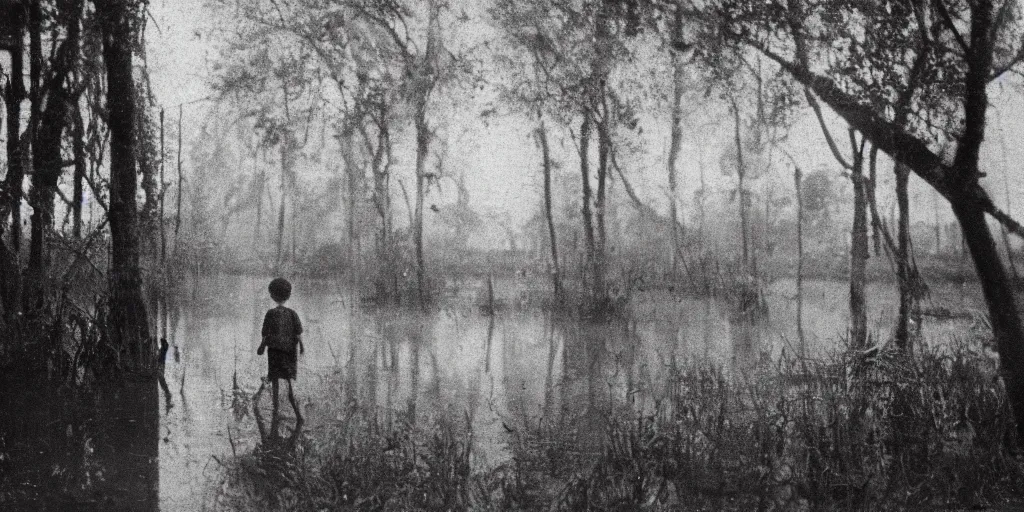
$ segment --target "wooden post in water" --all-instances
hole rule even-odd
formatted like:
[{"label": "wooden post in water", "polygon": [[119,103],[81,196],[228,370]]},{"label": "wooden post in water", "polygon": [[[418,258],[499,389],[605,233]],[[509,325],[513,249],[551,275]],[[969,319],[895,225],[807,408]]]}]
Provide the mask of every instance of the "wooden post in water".
[{"label": "wooden post in water", "polygon": [[164,194],[166,186],[165,181],[165,110],[161,107],[160,114],[160,188],[159,198],[160,220],[161,254],[160,258],[161,264],[165,263],[166,257],[166,241],[165,218],[165,198]]},{"label": "wooden post in water", "polygon": [[797,258],[796,281],[796,325],[800,356],[802,358],[806,357],[806,353],[805,338],[802,324],[803,294],[802,296],[803,263],[803,217],[802,213],[803,209],[802,192],[802,175],[799,166],[794,165],[794,177],[796,193],[797,227]]},{"label": "wooden post in water", "polygon": [[160,252],[161,272],[161,286],[159,291],[158,313],[158,337],[166,339],[167,332],[166,288],[168,281],[166,272],[166,253],[167,243],[166,234],[165,201],[166,184],[165,177],[165,110],[161,107],[160,114],[160,186],[159,190],[160,232],[161,248]]},{"label": "wooden post in water", "polygon": [[489,274],[487,282],[488,292],[488,307],[490,314],[494,315],[494,300],[493,279],[493,275]]},{"label": "wooden post in water", "polygon": [[178,130],[177,151],[177,182],[176,215],[174,232],[175,248],[175,252],[177,255],[178,247],[178,237],[181,221],[181,213],[183,189],[182,158],[182,129],[183,105],[179,105],[179,114],[177,126]]}]

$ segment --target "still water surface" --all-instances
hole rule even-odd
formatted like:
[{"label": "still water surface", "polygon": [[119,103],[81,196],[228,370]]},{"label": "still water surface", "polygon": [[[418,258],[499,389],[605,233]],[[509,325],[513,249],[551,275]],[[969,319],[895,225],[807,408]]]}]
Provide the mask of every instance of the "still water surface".
[{"label": "still water surface", "polygon": [[[446,410],[472,419],[475,465],[497,464],[508,458],[508,431],[558,411],[582,438],[599,433],[611,406],[649,407],[660,396],[670,364],[708,360],[742,379],[745,370],[768,358],[798,351],[793,282],[778,282],[769,290],[767,319],[756,323],[736,320],[728,305],[719,301],[648,293],[635,297],[625,318],[605,321],[560,320],[518,302],[528,282],[496,282],[497,301],[504,306],[493,316],[481,313],[483,284],[463,285],[432,312],[360,307],[347,292],[343,281],[298,280],[288,305],[298,312],[306,330],[295,390],[306,419],[304,435],[317,435],[347,401],[377,408],[385,420],[400,412],[419,419]],[[266,371],[266,359],[255,354],[264,311],[274,305],[267,295],[265,278],[209,275],[184,286],[185,292],[168,308],[170,349],[165,370],[166,388],[145,385],[104,392],[81,413],[58,415],[52,435],[76,440],[46,454],[53,471],[77,472],[80,489],[101,489],[75,494],[71,501],[131,509],[200,510],[212,504],[222,483],[220,461],[253,450],[261,439],[250,401]],[[819,281],[805,284],[804,325],[807,355],[818,358],[838,349],[846,324],[846,283]],[[896,292],[889,284],[869,285],[869,328],[877,337],[886,338],[895,316]],[[979,291],[973,286],[943,285],[926,302],[966,313],[980,309]],[[923,338],[938,344],[971,326],[975,319],[924,322]],[[13,409],[33,407],[27,400],[7,399],[3,405]],[[285,430],[294,417],[286,399],[282,396]],[[18,433],[16,420],[7,438],[31,437],[31,431]],[[269,393],[263,393],[260,410],[269,410]],[[7,440],[7,450],[16,451],[15,442]]]}]

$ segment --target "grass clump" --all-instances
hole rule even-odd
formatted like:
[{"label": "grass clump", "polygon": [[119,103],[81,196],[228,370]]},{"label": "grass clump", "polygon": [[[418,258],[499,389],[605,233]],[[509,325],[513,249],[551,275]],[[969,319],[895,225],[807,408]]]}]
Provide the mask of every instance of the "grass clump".
[{"label": "grass clump", "polygon": [[291,430],[285,439],[269,440],[265,437],[253,451],[225,463],[224,482],[215,498],[219,508],[242,510],[464,510],[469,508],[470,458],[471,436],[462,422],[441,418],[419,427],[403,418],[387,425],[369,410],[353,406],[347,410],[343,420],[334,423],[312,436]]},{"label": "grass clump", "polygon": [[[849,510],[933,507],[980,508],[1024,501],[1024,461],[1019,454],[1009,407],[993,356],[961,344],[952,349],[931,349],[914,356],[885,351],[871,360],[851,356],[816,364],[787,361],[759,368],[750,379],[734,380],[716,368],[697,366],[674,369],[671,390],[652,411],[611,421],[602,450],[587,462],[560,469],[567,475],[540,500],[526,493],[509,493],[506,505],[508,509],[531,508],[540,501],[560,510],[694,509],[713,510],[841,509]],[[516,481],[536,481],[542,461],[558,461],[544,445],[552,435],[537,431],[520,445],[508,469]]]}]

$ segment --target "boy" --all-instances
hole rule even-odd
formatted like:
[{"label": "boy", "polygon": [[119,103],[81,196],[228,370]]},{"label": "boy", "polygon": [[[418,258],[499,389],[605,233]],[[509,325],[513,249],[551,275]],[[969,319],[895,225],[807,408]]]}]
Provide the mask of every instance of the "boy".
[{"label": "boy", "polygon": [[[301,335],[303,331],[302,325],[296,312],[284,306],[291,293],[291,284],[284,278],[274,278],[268,288],[271,298],[279,305],[267,311],[262,328],[262,341],[257,351],[257,355],[263,355],[264,349],[268,349],[268,372],[267,379],[272,382],[273,401],[272,419],[276,418],[278,410],[278,379],[285,379],[288,384],[288,398],[296,414],[297,421],[302,421],[302,417],[294,397],[291,381],[296,378],[297,368],[297,354],[305,353]],[[264,383],[257,392],[257,399],[262,391]]]}]

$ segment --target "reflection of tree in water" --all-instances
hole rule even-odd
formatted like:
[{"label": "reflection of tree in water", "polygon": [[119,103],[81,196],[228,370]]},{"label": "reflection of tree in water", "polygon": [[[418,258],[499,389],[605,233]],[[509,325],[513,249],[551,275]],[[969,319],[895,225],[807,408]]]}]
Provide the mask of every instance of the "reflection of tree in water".
[{"label": "reflection of tree in water", "polygon": [[603,443],[604,433],[618,397],[613,396],[617,379],[629,373],[621,371],[631,364],[630,338],[623,336],[626,326],[620,319],[610,319],[602,321],[564,323],[562,389],[562,422],[573,432],[580,447],[600,447]]},{"label": "reflection of tree in water", "polygon": [[732,351],[731,361],[734,371],[742,372],[753,369],[761,360],[763,355],[762,339],[766,329],[766,315],[754,314],[730,314],[728,317],[729,333]]},{"label": "reflection of tree in water", "polygon": [[556,342],[556,336],[557,328],[553,317],[546,324],[547,336],[547,355],[544,388],[543,418],[548,418],[554,415],[555,399],[555,389],[556,385],[554,372],[558,345]]},{"label": "reflection of tree in water", "polygon": [[[376,399],[376,388],[372,395],[366,394],[362,395],[373,400],[360,402],[382,406],[385,422],[390,423],[393,419],[392,414],[401,407],[396,401],[401,390],[403,381],[408,383],[408,394],[405,398],[404,411],[407,420],[415,424],[418,412],[422,381],[421,355],[425,355],[432,371],[431,376],[435,381],[428,381],[427,398],[433,401],[426,406],[436,405],[439,400],[440,392],[438,381],[439,365],[431,344],[434,338],[434,324],[431,318],[411,311],[381,310],[375,317],[375,331],[377,340],[372,348],[373,362],[366,367],[375,370],[378,357],[385,374],[385,387],[382,405]],[[407,342],[408,352],[407,368],[402,368],[401,355],[401,341]],[[349,375],[358,375],[353,370]],[[403,375],[403,371],[408,372],[407,376]]]},{"label": "reflection of tree in water", "polygon": [[[546,363],[544,370],[542,415],[535,421],[512,421],[506,423],[507,437],[512,454],[515,478],[525,482],[523,489],[533,485],[540,486],[554,475],[572,474],[582,467],[589,467],[608,446],[608,434],[616,418],[627,409],[649,377],[638,367],[640,340],[634,324],[623,318],[586,321],[554,315],[542,334],[544,342],[538,348]],[[512,416],[527,415],[519,401],[512,399],[506,405]],[[536,497],[516,495],[517,506],[544,505],[531,501]],[[515,489],[506,490],[515,494]]]},{"label": "reflection of tree in water", "polygon": [[[400,376],[399,372],[400,364],[400,356],[397,339],[398,335],[397,321],[393,313],[383,310],[374,315],[375,325],[380,354],[380,362],[382,369],[385,373],[385,388],[382,406],[385,424],[390,424],[393,420],[393,415],[395,395],[399,386]],[[373,403],[378,403],[375,399]]]}]

